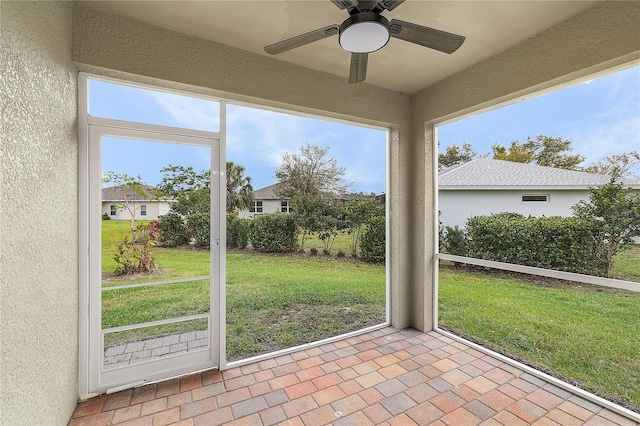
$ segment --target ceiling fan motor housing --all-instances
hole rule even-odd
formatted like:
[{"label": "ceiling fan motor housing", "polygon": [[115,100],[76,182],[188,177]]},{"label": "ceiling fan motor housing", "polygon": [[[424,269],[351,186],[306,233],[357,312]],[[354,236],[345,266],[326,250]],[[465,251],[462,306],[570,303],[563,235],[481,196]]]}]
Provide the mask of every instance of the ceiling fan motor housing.
[{"label": "ceiling fan motor housing", "polygon": [[339,41],[342,48],[353,53],[369,53],[378,50],[386,45],[390,37],[389,29],[390,25],[388,20],[383,16],[378,13],[372,12],[362,12],[351,16],[340,25],[339,32]]}]

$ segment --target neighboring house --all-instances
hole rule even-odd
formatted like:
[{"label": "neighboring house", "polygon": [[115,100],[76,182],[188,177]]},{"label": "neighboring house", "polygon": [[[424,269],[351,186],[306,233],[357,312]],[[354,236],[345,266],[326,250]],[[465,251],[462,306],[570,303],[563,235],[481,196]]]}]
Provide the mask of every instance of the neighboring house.
[{"label": "neighboring house", "polygon": [[[571,207],[580,201],[590,199],[590,187],[596,187],[610,182],[609,176],[569,170],[484,158],[480,158],[470,162],[445,169],[439,172],[439,202],[440,220],[444,226],[463,226],[469,217],[505,212],[513,212],[528,216],[569,216],[573,214]],[[640,182],[626,179],[624,184],[640,191]]]},{"label": "neighboring house", "polygon": [[[254,191],[254,199],[253,206],[246,210],[242,210],[238,213],[240,218],[252,218],[262,214],[281,212],[288,213],[291,211],[291,200],[286,198],[280,197],[276,194],[277,190],[278,184],[274,184],[264,188]],[[344,201],[348,201],[360,199],[370,199],[370,196],[359,193],[350,193],[339,197]],[[375,196],[375,200],[384,203],[384,194]]]},{"label": "neighboring house", "polygon": [[281,198],[276,195],[276,191],[278,184],[274,184],[264,188],[254,191],[254,197],[253,206],[248,209],[250,210],[242,210],[238,213],[240,218],[251,218],[263,214],[281,212],[287,213],[291,210],[290,200]]},{"label": "neighboring house", "polygon": [[[146,185],[142,185],[142,191],[146,196],[136,195],[133,199],[132,211],[135,207],[135,220],[157,220],[159,216],[169,213],[170,200],[162,199],[158,199],[152,195],[150,191],[153,188]],[[124,198],[126,188],[119,186],[102,188],[102,209],[101,214],[107,214],[111,219],[118,220],[131,220],[131,213],[125,206]]]}]

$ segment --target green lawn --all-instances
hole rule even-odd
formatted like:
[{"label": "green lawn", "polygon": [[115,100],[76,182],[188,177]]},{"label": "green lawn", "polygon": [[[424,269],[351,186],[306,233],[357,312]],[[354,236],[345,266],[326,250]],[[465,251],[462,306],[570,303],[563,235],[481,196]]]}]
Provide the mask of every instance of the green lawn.
[{"label": "green lawn", "polygon": [[[338,260],[330,256],[286,255],[272,255],[230,250],[227,254],[227,356],[233,360],[294,346],[353,331],[385,322],[385,266],[368,264],[353,260]],[[128,289],[111,290],[103,293],[103,328],[165,319],[209,312],[209,281],[194,281],[185,283]],[[103,286],[107,287],[144,282],[171,280],[205,276],[209,274],[209,251],[153,247],[159,270],[151,275],[115,277],[108,273],[115,269],[113,258],[117,244],[128,231],[128,223],[121,221],[103,221]],[[139,334],[128,332],[110,336],[110,343],[139,338]],[[344,239],[349,244],[350,236]]]},{"label": "green lawn", "polygon": [[[351,252],[351,247],[352,235],[346,232],[338,234],[331,248],[331,255],[335,255],[339,252],[343,252],[346,256],[350,256]],[[324,246],[323,241],[318,238],[316,234],[308,237],[305,243],[305,252],[309,252],[313,248],[315,248],[321,257]]]},{"label": "green lawn", "polygon": [[524,278],[514,274],[481,272],[443,267],[440,271],[439,286],[439,318],[440,326],[567,381],[640,412],[640,294],[588,285],[571,284],[544,279]]},{"label": "green lawn", "polygon": [[615,256],[611,274],[612,278],[621,279],[636,282],[640,282],[640,245],[635,245]]},{"label": "green lawn", "polygon": [[302,256],[276,256],[230,252],[227,256],[227,350],[229,359],[234,359],[294,346],[353,331],[385,322],[385,266],[358,262],[340,261],[319,257],[313,258]]}]

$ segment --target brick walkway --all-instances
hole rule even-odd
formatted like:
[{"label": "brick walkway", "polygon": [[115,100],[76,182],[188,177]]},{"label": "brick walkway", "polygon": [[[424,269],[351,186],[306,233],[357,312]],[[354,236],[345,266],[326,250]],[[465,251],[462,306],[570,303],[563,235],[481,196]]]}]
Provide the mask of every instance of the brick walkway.
[{"label": "brick walkway", "polygon": [[105,369],[112,369],[118,367],[136,364],[179,354],[198,351],[208,348],[208,330],[192,331],[183,333],[156,338],[124,343],[105,348],[104,361],[104,365]]},{"label": "brick walkway", "polygon": [[123,424],[128,425],[272,425],[277,424],[311,426],[330,424],[337,425],[443,425],[455,426],[476,425],[638,425],[638,423],[541,380],[436,332],[422,333],[412,330],[387,328],[272,359],[221,372],[212,370],[88,400],[79,404],[70,422],[70,426]]}]

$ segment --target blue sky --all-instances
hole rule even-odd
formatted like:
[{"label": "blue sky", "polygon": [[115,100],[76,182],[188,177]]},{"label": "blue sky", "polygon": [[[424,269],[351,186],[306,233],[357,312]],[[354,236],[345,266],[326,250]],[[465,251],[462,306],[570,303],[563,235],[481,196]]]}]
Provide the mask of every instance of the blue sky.
[{"label": "blue sky", "polygon": [[507,147],[513,140],[526,141],[528,136],[534,138],[539,135],[558,137],[572,140],[574,151],[586,157],[583,167],[590,165],[606,156],[633,151],[640,151],[640,66],[630,68],[531,99],[520,102],[439,127],[440,152],[444,152],[445,147],[455,143],[460,146],[463,141],[471,143],[479,154],[491,153],[491,145],[496,141]]},{"label": "blue sky", "polygon": [[[329,148],[329,155],[335,157],[340,165],[346,168],[345,179],[354,192],[377,193],[385,192],[386,142],[386,131],[235,105],[227,105],[227,160],[233,161],[245,167],[247,176],[251,176],[254,190],[276,183],[273,176],[285,152],[296,153],[305,143]],[[154,92],[96,81],[92,81],[90,87],[90,112],[93,116],[209,131],[219,131],[219,104],[211,101],[159,92]],[[209,154],[206,149],[193,147],[109,138],[103,140],[103,171],[109,170],[134,176],[140,175],[145,182],[152,185],[157,184],[162,178],[161,169],[169,164],[191,166],[198,171],[209,169]]]},{"label": "blue sky", "polygon": [[[479,154],[490,154],[493,141],[508,146],[512,140],[524,141],[530,136],[546,135],[572,140],[575,151],[587,157],[583,165],[587,166],[606,156],[640,149],[640,66],[631,68],[439,127],[440,152],[452,144],[471,143]],[[274,172],[279,166],[284,152],[298,152],[300,145],[311,144],[330,148],[330,152],[347,171],[347,179],[353,191],[381,193],[385,191],[386,131],[235,105],[227,105],[227,159],[244,166],[255,190],[275,183]],[[89,113],[94,116],[210,131],[219,131],[219,104],[208,100],[140,89],[91,80]],[[152,186],[161,180],[160,168],[171,165],[193,166],[197,171],[209,169],[208,149],[107,138],[103,145],[103,169],[140,177]]]}]

